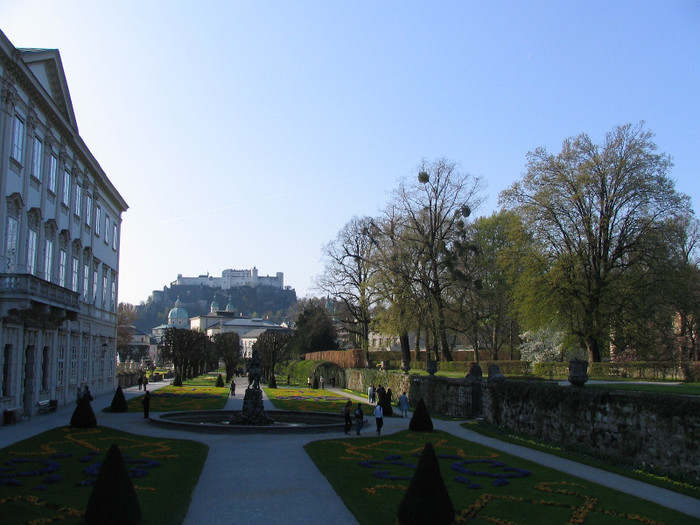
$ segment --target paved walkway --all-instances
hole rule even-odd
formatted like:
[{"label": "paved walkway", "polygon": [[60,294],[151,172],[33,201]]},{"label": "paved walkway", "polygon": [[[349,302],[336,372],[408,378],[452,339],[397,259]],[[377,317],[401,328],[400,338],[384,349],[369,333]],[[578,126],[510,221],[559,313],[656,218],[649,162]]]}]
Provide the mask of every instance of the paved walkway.
[{"label": "paved walkway", "polygon": [[[352,525],[357,523],[340,498],[303,450],[305,444],[312,441],[337,437],[332,434],[267,435],[261,434],[208,434],[173,430],[150,424],[139,414],[108,414],[100,411],[111,403],[112,394],[102,394],[92,402],[99,424],[138,434],[202,441],[209,446],[209,452],[184,523],[188,525],[235,522],[253,525],[272,523],[284,523],[290,525],[330,522],[339,525]],[[434,427],[463,438],[657,503],[700,519],[700,500],[686,496],[540,452],[487,437],[461,427],[460,423],[433,419]],[[18,424],[0,427],[0,449],[54,427],[68,425],[74,406],[60,407],[55,413],[33,417]],[[240,410],[247,378],[237,378],[237,396],[229,399],[225,408],[229,410]],[[383,435],[406,429],[410,420],[396,417],[385,418]],[[370,415],[362,436],[374,436],[374,423]],[[123,390],[127,399],[142,394],[136,386]],[[329,388],[357,401],[367,401],[364,397],[352,395]],[[153,391],[169,383],[149,383],[149,390]],[[272,410],[272,406],[265,395],[265,408]],[[356,439],[352,431],[347,438]]]}]

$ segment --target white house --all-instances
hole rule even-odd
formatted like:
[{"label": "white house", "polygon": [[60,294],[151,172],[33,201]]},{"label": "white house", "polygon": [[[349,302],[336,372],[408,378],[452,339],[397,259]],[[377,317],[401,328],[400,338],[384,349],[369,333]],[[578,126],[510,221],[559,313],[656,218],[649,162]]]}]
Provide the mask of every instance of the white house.
[{"label": "white house", "polygon": [[73,403],[78,386],[88,385],[94,393],[113,391],[115,387],[117,304],[120,242],[122,214],[128,207],[80,136],[59,52],[48,49],[17,49],[0,31],[0,409],[30,415],[51,399],[60,404]]}]

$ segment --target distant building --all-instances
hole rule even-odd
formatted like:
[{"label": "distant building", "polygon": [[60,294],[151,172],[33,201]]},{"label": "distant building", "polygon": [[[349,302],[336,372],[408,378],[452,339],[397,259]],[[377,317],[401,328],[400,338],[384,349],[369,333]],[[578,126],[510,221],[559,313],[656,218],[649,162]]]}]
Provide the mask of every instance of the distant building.
[{"label": "distant building", "polygon": [[275,276],[259,276],[257,268],[238,270],[230,269],[224,270],[221,277],[215,277],[208,274],[195,277],[184,277],[179,273],[176,280],[171,283],[171,286],[203,285],[214,288],[218,288],[225,290],[236,287],[249,286],[253,287],[262,286],[267,286],[282,289],[284,288],[284,276],[283,272],[277,272]]},{"label": "distant building", "polygon": [[190,321],[188,312],[183,308],[179,298],[175,302],[174,307],[169,311],[167,323],[153,328],[152,333],[153,337],[161,338],[164,334],[165,330],[169,328],[190,329]]},{"label": "distant building", "polygon": [[116,339],[121,215],[128,207],[80,136],[59,52],[46,49],[16,49],[0,31],[0,273],[0,411],[8,409],[30,415],[36,413],[40,403],[56,400],[59,406],[74,403],[76,388],[87,384],[95,395],[113,391],[116,387]]},{"label": "distant building", "polygon": [[225,310],[221,310],[219,304],[215,299],[210,306],[210,312],[205,315],[190,318],[186,310],[182,308],[178,297],[173,309],[169,310],[168,323],[153,328],[152,335],[156,346],[162,344],[162,337],[167,328],[177,328],[201,331],[211,338],[218,333],[226,333],[235,332],[239,335],[241,344],[241,357],[246,358],[252,357],[252,345],[256,342],[259,335],[268,330],[281,331],[290,333],[293,331],[285,324],[276,324],[265,319],[243,317],[233,311],[233,306],[229,300]]}]

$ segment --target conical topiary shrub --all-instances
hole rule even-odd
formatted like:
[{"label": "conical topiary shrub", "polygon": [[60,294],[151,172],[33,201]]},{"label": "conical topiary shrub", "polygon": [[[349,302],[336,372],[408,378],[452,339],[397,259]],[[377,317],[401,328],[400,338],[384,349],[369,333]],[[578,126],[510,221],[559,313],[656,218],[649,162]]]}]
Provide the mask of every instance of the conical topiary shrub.
[{"label": "conical topiary shrub", "polygon": [[135,525],[141,522],[142,515],[139,502],[121,453],[117,445],[112,443],[103,462],[88,502],[84,518],[85,525]]},{"label": "conical topiary shrub", "polygon": [[127,402],[121,386],[118,386],[114,394],[110,407],[110,412],[128,412],[128,407]]},{"label": "conical topiary shrub", "polygon": [[398,509],[397,520],[397,525],[422,525],[428,523],[436,525],[450,525],[454,522],[455,514],[454,507],[440,471],[438,459],[431,443],[427,443],[423,450],[415,473]]},{"label": "conical topiary shrub", "polygon": [[225,385],[223,378],[221,374],[218,374],[215,385],[217,387],[224,387]]},{"label": "conical topiary shrub", "polygon": [[178,387],[182,387],[182,378],[180,374],[176,374],[172,383],[172,386]]},{"label": "conical topiary shrub", "polygon": [[91,428],[97,426],[97,420],[88,397],[82,397],[78,402],[71,417],[70,426],[78,428]]},{"label": "conical topiary shrub", "polygon": [[418,402],[409,424],[409,429],[413,431],[424,432],[429,432],[433,430],[433,424],[424,401],[422,397]]}]

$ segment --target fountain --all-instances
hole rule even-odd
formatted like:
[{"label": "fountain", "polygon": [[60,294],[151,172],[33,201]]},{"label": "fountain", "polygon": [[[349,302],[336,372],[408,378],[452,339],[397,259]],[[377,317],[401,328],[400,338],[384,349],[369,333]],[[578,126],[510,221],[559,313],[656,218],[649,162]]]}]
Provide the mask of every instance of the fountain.
[{"label": "fountain", "polygon": [[305,433],[340,432],[344,427],[344,421],[341,414],[293,411],[265,411],[263,405],[263,393],[260,387],[260,363],[257,351],[254,351],[248,374],[249,384],[245,392],[242,410],[238,411],[224,410],[205,410],[161,413],[150,418],[151,423],[174,429],[212,433]]}]

